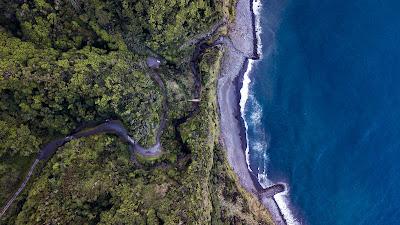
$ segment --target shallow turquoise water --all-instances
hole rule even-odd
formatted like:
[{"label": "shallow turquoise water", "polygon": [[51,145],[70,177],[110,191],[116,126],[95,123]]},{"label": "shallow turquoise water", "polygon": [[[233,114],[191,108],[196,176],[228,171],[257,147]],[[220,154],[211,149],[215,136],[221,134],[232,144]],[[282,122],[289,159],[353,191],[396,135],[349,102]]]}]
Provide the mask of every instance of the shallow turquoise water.
[{"label": "shallow turquoise water", "polygon": [[[250,144],[251,168],[256,172],[267,173],[270,180],[287,182],[290,187],[290,199],[297,218],[307,224],[400,224],[400,162],[400,100],[400,1],[358,0],[353,1],[335,0],[288,0],[280,17],[280,25],[277,29],[271,55],[264,55],[264,59],[256,65],[251,74],[251,95],[246,107],[246,120],[249,126],[248,135]],[[276,8],[271,5],[273,1],[264,1],[262,15],[264,53],[268,51],[267,47],[271,44],[267,18]]]}]

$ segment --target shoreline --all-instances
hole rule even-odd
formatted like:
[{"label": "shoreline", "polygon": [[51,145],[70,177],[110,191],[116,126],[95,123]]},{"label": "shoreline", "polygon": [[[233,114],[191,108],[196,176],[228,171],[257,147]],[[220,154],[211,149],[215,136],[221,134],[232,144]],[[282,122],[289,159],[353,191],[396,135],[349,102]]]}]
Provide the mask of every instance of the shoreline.
[{"label": "shoreline", "polygon": [[243,86],[244,77],[249,68],[251,59],[245,59],[245,61],[243,65],[241,70],[238,75],[234,80],[234,84],[237,91],[236,92],[236,105],[240,107],[235,107],[234,112],[235,110],[235,118],[237,119],[239,126],[239,135],[241,143],[241,146],[246,156],[246,164],[248,164],[248,167],[251,178],[257,191],[261,191],[265,189],[262,186],[259,182],[258,178],[251,169],[249,163],[247,159],[247,154],[246,150],[248,146],[247,130],[243,116],[241,111],[240,104],[241,95],[240,91]]},{"label": "shoreline", "polygon": [[[259,60],[261,60],[263,55],[261,38],[262,28],[260,22],[260,14],[261,0],[250,0],[250,9],[252,17],[253,35],[253,40],[254,56],[248,59],[247,69],[242,71],[239,75],[241,83],[238,83],[238,89],[240,93],[239,100],[240,102],[245,95],[243,106],[240,104],[241,110],[240,108],[241,117],[239,121],[244,130],[245,144],[244,150],[247,158],[246,159],[251,176],[256,187],[260,187],[260,189],[256,188],[263,194],[260,194],[260,200],[270,212],[276,211],[272,213],[277,220],[274,220],[279,224],[278,220],[282,220],[285,224],[292,225],[297,225],[299,222],[295,215],[288,196],[289,190],[288,184],[279,182],[278,183],[274,183],[267,179],[268,183],[264,183],[259,179],[261,174],[255,173],[252,171],[249,159],[249,141],[247,135],[248,126],[245,120],[245,115],[244,108],[249,96],[249,85],[251,82],[249,75],[255,63]],[[275,20],[281,11],[282,8],[278,8],[277,12],[271,12]],[[246,87],[243,84],[245,77],[248,83],[246,88],[247,93],[242,94],[242,90]],[[270,197],[264,194],[271,191],[275,193],[272,195],[268,195],[273,199],[266,199]],[[272,46],[272,42],[267,45],[268,49]],[[273,30],[269,30],[274,37],[275,34]],[[267,56],[268,56],[270,50],[267,50]]]},{"label": "shoreline", "polygon": [[287,224],[292,221],[287,221],[281,207],[278,202],[281,198],[277,200],[276,197],[280,196],[284,196],[287,191],[286,184],[280,183],[264,188],[260,182],[256,174],[251,171],[248,159],[248,144],[246,123],[243,117],[241,103],[243,83],[246,74],[250,72],[254,61],[261,59],[261,43],[258,28],[259,19],[254,10],[255,3],[260,8],[260,0],[238,0],[236,4],[236,17],[234,22],[229,25],[228,43],[225,41],[226,46],[220,76],[218,80],[218,100],[220,116],[221,134],[227,154],[228,160],[230,165],[238,177],[241,185],[249,192],[258,198],[261,204],[265,206],[275,224]]},{"label": "shoreline", "polygon": [[[246,58],[240,71],[237,77],[233,81],[236,88],[236,101],[237,103],[235,109],[235,118],[237,119],[239,126],[239,135],[241,146],[246,158],[246,163],[248,167],[251,180],[256,190],[258,199],[267,209],[270,213],[273,220],[276,224],[288,224],[282,211],[274,195],[285,193],[287,189],[286,185],[281,183],[275,184],[266,188],[263,187],[255,173],[251,170],[248,158],[248,146],[247,129],[245,120],[244,120],[240,105],[240,101],[242,97],[240,90],[243,88],[243,83],[246,73],[250,72],[251,68],[251,60],[256,60],[253,58]],[[278,192],[271,196],[263,197],[262,194],[263,192],[267,192],[272,189],[276,187],[281,187],[281,186],[285,187]],[[257,44],[256,40],[254,43]],[[259,57],[259,55],[256,56]]]},{"label": "shoreline", "polygon": [[[260,0],[249,0],[250,2],[250,10],[252,21],[251,21],[253,32],[252,31],[253,37],[253,57],[249,59],[256,60],[260,60],[262,51],[260,47],[260,50],[259,48],[261,45],[261,41],[257,32],[257,20],[259,16],[254,12],[254,6],[256,1],[262,1]],[[256,4],[260,7],[261,5],[261,3]]]}]

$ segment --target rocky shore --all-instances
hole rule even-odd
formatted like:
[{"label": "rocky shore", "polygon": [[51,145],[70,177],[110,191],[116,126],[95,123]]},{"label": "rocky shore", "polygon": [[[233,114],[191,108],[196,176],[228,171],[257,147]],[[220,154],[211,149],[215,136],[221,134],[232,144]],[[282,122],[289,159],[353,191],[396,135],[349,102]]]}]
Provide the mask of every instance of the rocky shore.
[{"label": "rocky shore", "polygon": [[256,176],[250,172],[247,162],[245,150],[247,145],[245,125],[241,115],[239,103],[240,101],[240,92],[243,82],[243,78],[249,67],[250,60],[256,60],[260,58],[258,50],[258,41],[256,31],[256,16],[253,10],[253,0],[238,0],[236,7],[236,16],[235,21],[228,26],[229,32],[228,37],[224,40],[225,49],[221,72],[218,82],[218,97],[222,138],[226,149],[229,163],[237,175],[242,186],[249,192],[256,196],[260,201],[269,211],[273,220],[277,224],[286,224],[281,212],[274,197],[275,194],[285,191],[285,186],[282,184],[277,184],[265,189],[260,185]]}]

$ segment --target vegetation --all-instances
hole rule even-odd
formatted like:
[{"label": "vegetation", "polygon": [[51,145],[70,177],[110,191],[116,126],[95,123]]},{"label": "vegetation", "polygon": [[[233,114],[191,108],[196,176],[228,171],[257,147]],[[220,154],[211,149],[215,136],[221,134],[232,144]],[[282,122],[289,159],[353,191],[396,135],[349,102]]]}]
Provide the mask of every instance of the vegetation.
[{"label": "vegetation", "polygon": [[[160,159],[139,159],[141,166],[130,161],[127,144],[112,135],[98,135],[71,141],[60,149],[48,162],[42,162],[29,184],[1,221],[0,224],[270,224],[269,218],[255,198],[242,190],[228,164],[219,140],[219,133],[216,96],[216,85],[222,51],[219,47],[208,48],[198,60],[202,87],[199,111],[178,127],[175,121],[187,116],[194,107],[188,100],[192,98],[195,80],[190,68],[193,45],[181,49],[182,44],[200,33],[204,32],[219,20],[232,14],[233,1],[223,0],[115,0],[62,1],[30,0],[0,2],[0,205],[4,203],[17,188],[33,159],[44,144],[58,137],[67,135],[86,123],[97,122],[112,118],[121,120],[135,139],[145,146],[154,144],[161,114],[163,95],[158,85],[149,75],[154,72],[158,73],[166,86],[168,95],[168,123],[162,137],[162,143],[165,153]],[[157,56],[164,60],[160,69],[150,71],[145,62],[147,56]]]}]

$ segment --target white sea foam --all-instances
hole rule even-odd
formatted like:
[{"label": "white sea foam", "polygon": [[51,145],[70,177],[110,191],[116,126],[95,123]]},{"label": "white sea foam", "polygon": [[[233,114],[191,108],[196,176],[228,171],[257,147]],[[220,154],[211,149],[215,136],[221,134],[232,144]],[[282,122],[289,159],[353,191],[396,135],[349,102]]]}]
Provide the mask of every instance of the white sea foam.
[{"label": "white sea foam", "polygon": [[240,106],[241,116],[244,122],[245,127],[246,131],[246,148],[245,152],[247,165],[249,170],[251,171],[249,157],[250,159],[249,152],[249,141],[247,132],[248,128],[248,125],[246,121],[245,114],[245,109],[246,103],[249,97],[249,88],[251,81],[249,77],[249,74],[252,69],[254,61],[253,60],[249,60],[248,66],[246,71],[243,76],[243,82],[242,86],[240,90]]},{"label": "white sea foam", "polygon": [[[289,192],[289,188],[288,185],[284,183],[285,187],[285,191],[281,193],[276,194],[274,197],[275,200],[284,218],[284,219],[288,225],[300,225],[300,223],[295,217],[292,212],[290,208]],[[258,174],[258,180],[260,184],[263,188],[266,188],[274,184],[273,183],[273,182],[268,179],[267,173],[263,172]]]},{"label": "white sea foam", "polygon": [[249,97],[251,104],[252,111],[251,112],[250,117],[250,121],[249,121],[252,125],[256,126],[260,124],[261,123],[262,115],[262,108],[260,104],[258,102],[253,95],[250,95]]},{"label": "white sea foam", "polygon": [[255,27],[257,42],[257,51],[260,56],[261,58],[262,56],[262,46],[261,37],[262,29],[260,21],[262,6],[261,0],[254,0],[253,3],[253,12],[255,15]]},{"label": "white sea foam", "polygon": [[[274,198],[285,220],[288,225],[300,225],[300,223],[294,216],[290,208],[290,203],[288,195],[288,191],[286,191],[282,193],[278,193],[278,194],[274,196]],[[286,186],[286,190],[288,190],[287,188]]]},{"label": "white sea foam", "polygon": [[[263,188],[266,188],[274,184],[268,179],[268,177],[266,173],[258,173],[258,180],[260,184]],[[259,169],[260,171],[260,168]]]},{"label": "white sea foam", "polygon": [[266,148],[266,143],[263,141],[254,141],[251,145],[253,151],[258,152],[256,153],[261,153],[265,152]]},{"label": "white sea foam", "polygon": [[[240,105],[241,117],[243,118],[246,131],[246,160],[249,170],[252,171],[250,167],[249,154],[248,124],[246,120],[246,113],[245,109],[247,101],[249,100],[249,91],[251,80],[249,76],[252,69],[254,65],[255,61],[249,59],[249,63],[246,72],[244,73],[243,84],[240,91],[241,98],[240,101]],[[288,187],[286,187],[286,191],[282,193],[278,194],[274,197],[287,224],[291,225],[295,225],[300,224],[295,218],[290,209],[290,204],[288,196]],[[264,151],[264,165],[263,172],[258,174],[258,180],[263,187],[265,188],[273,184],[268,178],[266,171],[267,164],[268,160],[267,150],[268,144],[264,139],[260,139],[263,141],[258,141],[253,144],[252,149],[262,151]],[[255,15],[255,24],[257,43],[257,51],[261,59],[262,57],[262,47],[261,36],[262,30],[260,20],[260,16],[262,8],[261,0],[253,0],[253,11]],[[254,110],[250,116],[252,123],[253,127],[260,126],[262,115],[262,110],[260,106],[256,101],[253,96],[250,95]]]},{"label": "white sea foam", "polygon": [[[242,89],[241,87],[240,94],[241,94],[240,105],[241,117],[243,118],[245,127],[246,129],[246,133],[248,129],[248,125],[245,119],[245,106],[247,101],[249,97],[249,86],[251,82],[251,79],[249,78],[249,74],[253,68],[254,60],[249,59],[248,66],[246,71],[244,75]],[[262,31],[260,23],[260,12],[262,7],[261,2],[261,0],[254,0],[253,3],[253,9],[252,9],[255,15],[255,26],[257,42],[257,52],[260,56],[261,58],[262,54],[262,47],[261,38],[260,36]],[[248,168],[251,172],[249,157],[250,159],[249,152],[249,141],[247,137],[248,135],[246,134],[246,146],[247,146],[245,151]]]}]

